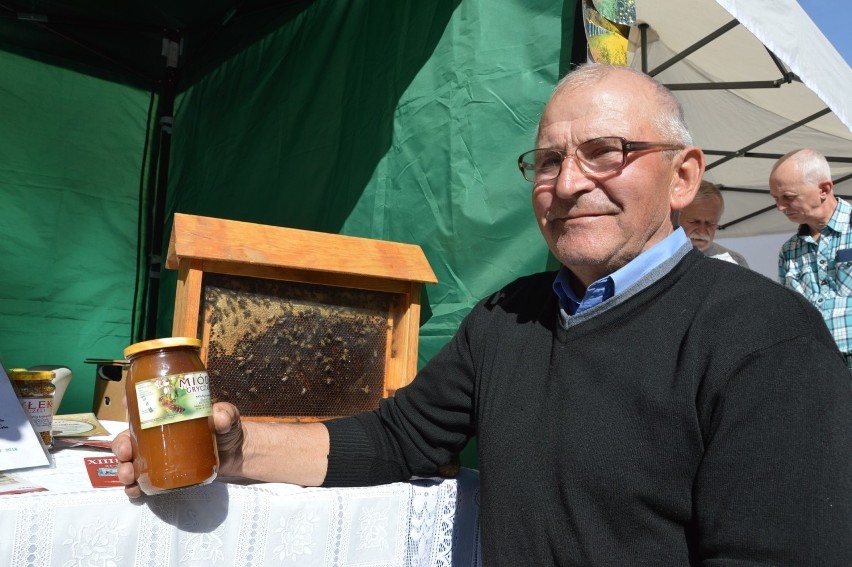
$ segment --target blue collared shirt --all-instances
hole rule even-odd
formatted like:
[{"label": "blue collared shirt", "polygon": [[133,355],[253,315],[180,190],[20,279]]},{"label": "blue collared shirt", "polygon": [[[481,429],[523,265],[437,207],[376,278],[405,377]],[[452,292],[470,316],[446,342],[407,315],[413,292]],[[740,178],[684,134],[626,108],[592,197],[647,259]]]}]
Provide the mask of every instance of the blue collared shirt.
[{"label": "blue collared shirt", "polygon": [[612,274],[593,282],[588,288],[583,298],[578,298],[570,286],[568,270],[564,267],[559,271],[553,285],[554,290],[559,298],[561,308],[569,315],[575,315],[595,306],[627,289],[641,278],[670,258],[689,240],[682,228],[678,228],[671,234],[661,241],[642,253],[627,264]]}]

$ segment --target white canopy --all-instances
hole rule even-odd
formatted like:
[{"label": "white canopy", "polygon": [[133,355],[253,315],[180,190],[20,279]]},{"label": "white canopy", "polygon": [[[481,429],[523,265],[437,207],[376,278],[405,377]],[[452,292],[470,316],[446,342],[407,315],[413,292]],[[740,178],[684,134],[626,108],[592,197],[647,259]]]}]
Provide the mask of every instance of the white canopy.
[{"label": "white canopy", "polygon": [[705,178],[722,186],[726,204],[718,238],[785,232],[790,234],[795,227],[774,208],[774,202],[768,194],[768,176],[775,159],[792,149],[812,146],[829,158],[837,196],[852,198],[852,70],[794,0],[636,0],[637,25],[631,29],[628,59],[631,66],[651,74],[674,90],[684,106],[689,127],[708,158]]}]

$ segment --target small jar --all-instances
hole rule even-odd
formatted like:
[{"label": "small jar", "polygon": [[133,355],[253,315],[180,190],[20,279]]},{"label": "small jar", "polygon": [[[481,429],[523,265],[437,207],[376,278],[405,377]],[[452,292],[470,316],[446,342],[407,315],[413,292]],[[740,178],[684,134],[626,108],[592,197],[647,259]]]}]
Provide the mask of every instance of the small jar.
[{"label": "small jar", "polygon": [[52,371],[29,371],[21,369],[11,369],[8,374],[17,388],[22,406],[28,413],[35,429],[41,437],[46,447],[51,448],[53,444],[52,430],[53,418],[53,400],[55,387],[52,381],[56,374]]},{"label": "small jar", "polygon": [[138,483],[143,492],[150,495],[174,489],[210,483],[217,477],[218,459],[213,421],[208,375],[199,355],[201,341],[194,338],[174,337],[145,341],[128,346],[123,352],[129,363],[125,386],[130,436],[133,444]]}]

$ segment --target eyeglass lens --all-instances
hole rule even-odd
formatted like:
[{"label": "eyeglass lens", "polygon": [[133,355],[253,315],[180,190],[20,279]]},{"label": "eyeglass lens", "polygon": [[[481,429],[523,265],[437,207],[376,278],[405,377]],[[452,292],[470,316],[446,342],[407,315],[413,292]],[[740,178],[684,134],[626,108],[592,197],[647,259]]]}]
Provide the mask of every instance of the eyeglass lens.
[{"label": "eyeglass lens", "polygon": [[575,157],[582,169],[588,173],[604,173],[615,170],[623,165],[624,157],[624,148],[623,139],[616,137],[603,137],[586,141],[577,147],[574,154],[569,154],[563,150],[551,149],[539,149],[528,152],[522,156],[522,170],[526,178],[531,181],[541,181],[553,179],[559,175],[565,157]]}]

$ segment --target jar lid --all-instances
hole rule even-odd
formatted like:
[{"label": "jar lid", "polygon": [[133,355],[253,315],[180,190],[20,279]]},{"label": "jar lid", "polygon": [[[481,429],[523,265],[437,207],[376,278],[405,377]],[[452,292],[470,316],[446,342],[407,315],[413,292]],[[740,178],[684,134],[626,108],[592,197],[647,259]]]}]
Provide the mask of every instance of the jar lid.
[{"label": "jar lid", "polygon": [[55,372],[51,371],[30,371],[18,369],[13,369],[9,371],[9,375],[12,380],[53,380],[55,377]]},{"label": "jar lid", "polygon": [[176,347],[188,347],[200,348],[201,344],[201,340],[196,338],[188,337],[170,337],[168,338],[154,339],[133,344],[125,348],[123,352],[125,357],[129,358],[134,355],[147,351]]}]

